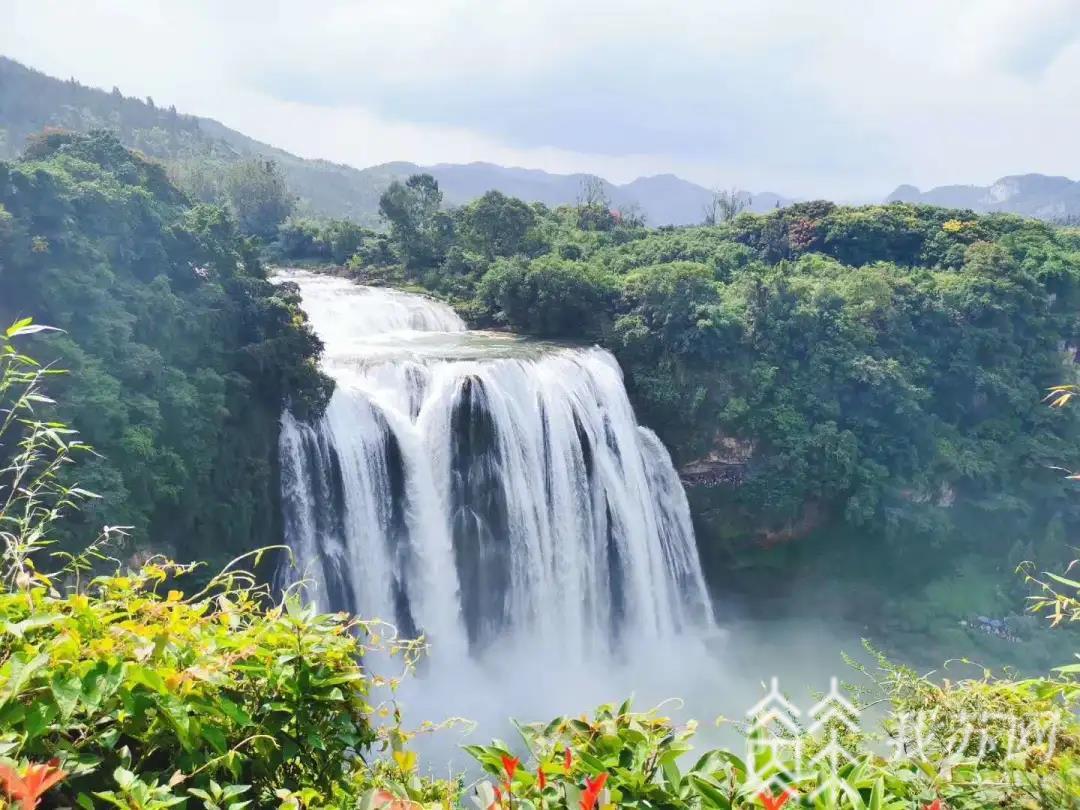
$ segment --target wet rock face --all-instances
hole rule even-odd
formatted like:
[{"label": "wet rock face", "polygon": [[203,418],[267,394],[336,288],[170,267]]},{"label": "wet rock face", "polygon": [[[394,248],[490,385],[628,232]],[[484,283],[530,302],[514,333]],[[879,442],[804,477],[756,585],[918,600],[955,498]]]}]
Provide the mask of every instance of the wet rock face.
[{"label": "wet rock face", "polygon": [[724,559],[733,560],[753,548],[772,547],[802,540],[827,524],[830,518],[829,511],[824,504],[813,500],[805,502],[795,515],[783,518],[748,508],[739,491],[743,484],[750,480],[759,459],[759,449],[756,441],[718,433],[713,440],[711,449],[707,454],[684,464],[678,470],[679,477],[688,494],[703,556],[722,567]]},{"label": "wet rock face", "polygon": [[499,453],[498,428],[490,412],[482,381],[475,377],[466,377],[462,382],[459,395],[451,416],[451,526],[454,552],[461,588],[462,608],[471,647],[478,651],[490,645],[510,622],[508,590],[511,579],[511,558],[509,545],[499,540],[509,535],[510,516],[504,488],[500,484],[503,465]]},{"label": "wet rock face", "polygon": [[766,547],[779,545],[804,538],[825,524],[827,517],[826,511],[818,502],[810,501],[805,504],[799,516],[779,527],[763,529],[758,532],[756,539],[759,544]]}]

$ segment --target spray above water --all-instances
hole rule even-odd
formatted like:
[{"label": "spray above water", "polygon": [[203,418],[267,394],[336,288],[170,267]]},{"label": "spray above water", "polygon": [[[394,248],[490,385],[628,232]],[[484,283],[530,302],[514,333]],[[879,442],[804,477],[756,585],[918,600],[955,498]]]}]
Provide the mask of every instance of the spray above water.
[{"label": "spray above water", "polygon": [[712,628],[711,609],[695,545],[687,501],[666,449],[652,432],[637,425],[615,359],[599,348],[569,348],[512,336],[469,331],[448,306],[421,296],[357,286],[346,280],[291,271],[281,279],[299,284],[305,309],[325,345],[324,367],[338,385],[325,415],[316,425],[302,424],[286,412],[280,441],[286,537],[321,607],[392,620],[403,634],[424,633],[432,645],[432,665],[425,679],[482,662],[485,672],[514,660],[574,662],[575,679],[607,671],[616,662],[658,655],[663,643]]}]

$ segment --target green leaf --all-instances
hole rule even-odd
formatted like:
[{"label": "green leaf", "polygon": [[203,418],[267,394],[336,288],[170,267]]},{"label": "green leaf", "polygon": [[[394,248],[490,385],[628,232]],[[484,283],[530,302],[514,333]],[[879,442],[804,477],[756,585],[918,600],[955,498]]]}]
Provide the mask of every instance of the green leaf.
[{"label": "green leaf", "polygon": [[230,799],[234,797],[250,790],[251,785],[239,784],[227,785],[222,792],[223,798]]},{"label": "green leaf", "polygon": [[19,330],[33,323],[31,317],[26,317],[15,322],[7,328],[5,335],[6,337],[10,338],[18,334]]},{"label": "green leaf", "polygon": [[[6,667],[8,671],[7,685],[0,700],[0,707],[19,695],[22,690],[38,671],[45,667],[50,661],[48,654],[40,654],[26,662],[21,655],[17,655],[10,659]],[[1,674],[4,668],[0,668]]]},{"label": "green leaf", "polygon": [[721,786],[710,778],[699,774],[689,774],[689,781],[691,786],[705,801],[709,807],[720,808],[724,810],[731,810],[732,806]]},{"label": "green leaf", "polygon": [[123,680],[125,668],[124,662],[118,662],[111,666],[102,660],[82,678],[83,701],[90,710],[98,710],[105,701],[112,697]]},{"label": "green leaf", "polygon": [[250,715],[234,702],[228,698],[222,697],[217,700],[217,708],[231,720],[239,726],[244,727],[250,725],[252,721]]},{"label": "green leaf", "polygon": [[28,709],[23,725],[27,743],[43,735],[49,728],[57,712],[57,708],[43,701],[37,701]]},{"label": "green leaf", "polygon": [[666,762],[662,764],[662,771],[665,779],[671,789],[677,789],[681,783],[682,779],[676,762]]},{"label": "green leaf", "polygon": [[208,725],[204,725],[201,730],[201,736],[210,743],[217,753],[222,754],[228,750],[228,746],[225,734],[217,727]]},{"label": "green leaf", "polygon": [[595,773],[599,773],[607,770],[608,766],[605,762],[589,753],[585,751],[579,751],[577,756],[579,760]]},{"label": "green leaf", "polygon": [[879,776],[874,785],[871,794],[868,806],[868,810],[882,810],[882,805],[884,798],[885,785],[883,776]]},{"label": "green leaf", "polygon": [[82,684],[78,677],[73,675],[65,679],[62,673],[58,672],[54,676],[49,686],[62,718],[67,721],[75,711],[82,693]]},{"label": "green leaf", "polygon": [[46,627],[63,618],[60,614],[45,615],[33,616],[16,623],[4,623],[3,628],[4,632],[8,633],[20,639],[23,638],[27,631]]},{"label": "green leaf", "polygon": [[1046,576],[1061,584],[1080,590],[1080,582],[1066,578],[1051,572],[1046,572]]},{"label": "green leaf", "polygon": [[117,767],[113,773],[114,779],[121,790],[127,791],[134,785],[136,778],[134,773],[122,767]]},{"label": "green leaf", "polygon": [[847,797],[851,805],[853,810],[868,810],[860,792],[852,785],[848,781],[840,780],[839,785],[840,789]]},{"label": "green leaf", "polygon": [[151,668],[139,665],[131,664],[128,669],[128,680],[133,684],[141,684],[160,694],[170,694],[170,690],[164,680],[158,672]]}]

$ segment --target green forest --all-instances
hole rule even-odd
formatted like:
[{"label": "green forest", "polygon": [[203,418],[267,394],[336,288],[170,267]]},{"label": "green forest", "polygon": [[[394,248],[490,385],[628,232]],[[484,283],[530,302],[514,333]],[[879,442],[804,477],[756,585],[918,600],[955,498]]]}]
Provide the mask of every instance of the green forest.
[{"label": "green forest", "polygon": [[330,384],[315,367],[321,346],[305,323],[298,301],[269,284],[255,244],[240,233],[229,211],[192,202],[170,182],[160,165],[122,147],[113,135],[51,133],[34,140],[18,161],[0,164],[0,316],[7,324],[26,317],[63,331],[39,337],[38,360],[68,372],[51,383],[61,419],[77,426],[96,453],[79,467],[80,484],[99,495],[63,533],[74,544],[103,525],[126,526],[136,549],[166,551],[180,558],[224,560],[279,537],[277,462],[278,422],[282,406],[317,413],[329,395]]}]

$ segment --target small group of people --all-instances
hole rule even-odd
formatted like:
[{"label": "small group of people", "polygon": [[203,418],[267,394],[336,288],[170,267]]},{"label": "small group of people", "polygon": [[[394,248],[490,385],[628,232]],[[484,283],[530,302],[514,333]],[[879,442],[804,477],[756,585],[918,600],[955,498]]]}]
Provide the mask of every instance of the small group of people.
[{"label": "small group of people", "polygon": [[970,622],[966,621],[961,621],[961,626],[970,627],[1011,642],[1017,643],[1021,640],[1010,631],[1005,621],[1001,619],[995,619],[980,615],[975,617],[974,621]]}]

